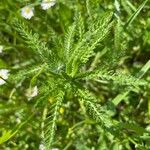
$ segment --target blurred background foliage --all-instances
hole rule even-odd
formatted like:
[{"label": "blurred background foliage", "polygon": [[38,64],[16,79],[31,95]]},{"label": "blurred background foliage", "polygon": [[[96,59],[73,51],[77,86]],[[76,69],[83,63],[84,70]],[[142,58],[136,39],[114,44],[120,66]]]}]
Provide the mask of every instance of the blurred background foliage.
[{"label": "blurred background foliage", "polygon": [[[38,149],[42,141],[40,136],[41,134],[42,114],[43,108],[42,106],[35,109],[33,106],[36,102],[38,96],[29,100],[28,99],[25,93],[30,86],[32,78],[22,79],[21,83],[17,83],[18,80],[11,80],[19,70],[24,69],[24,71],[29,64],[39,65],[38,58],[27,46],[25,42],[20,37],[13,28],[12,24],[15,18],[18,18],[27,24],[34,32],[40,34],[40,39],[53,49],[52,39],[53,29],[58,34],[54,36],[63,36],[67,31],[69,26],[73,23],[75,14],[80,11],[87,29],[91,19],[93,18],[98,14],[103,14],[107,11],[113,11],[115,23],[109,35],[98,49],[96,49],[99,55],[97,55],[99,63],[102,68],[108,65],[111,65],[111,59],[107,58],[107,49],[111,51],[111,55],[118,53],[118,57],[122,56],[120,60],[116,62],[117,70],[137,75],[140,70],[150,59],[150,0],[146,3],[136,18],[131,22],[132,16],[143,2],[143,0],[120,0],[116,1],[102,0],[57,0],[56,5],[48,10],[42,10],[39,4],[41,1],[31,0],[0,0],[0,45],[3,46],[3,51],[0,55],[0,69],[6,68],[6,69],[10,70],[10,77],[7,83],[0,86],[0,136],[5,131],[6,141],[0,145],[0,149],[5,150],[15,150],[24,149],[34,150]],[[67,97],[60,111],[59,119],[57,121],[58,126],[54,143],[54,147],[63,150],[126,150],[139,149],[141,150],[150,149],[150,98],[149,87],[145,87],[138,88],[133,88],[131,92],[115,107],[112,116],[113,118],[121,123],[127,123],[122,126],[121,132],[118,135],[106,133],[99,125],[88,118],[85,118],[85,114],[81,111],[80,104],[74,101],[67,101]],[[97,82],[90,83],[86,83],[88,88],[100,99],[100,103],[104,104],[113,99],[120,93],[126,90],[125,87],[121,87],[108,82],[97,84]],[[33,4],[34,8],[34,15],[29,21],[22,17],[20,12],[22,7]],[[147,71],[143,77],[150,85],[150,71]],[[37,83],[41,82],[45,78],[41,76]],[[89,69],[89,64],[83,69]],[[10,138],[7,142],[7,133]],[[53,41],[56,43],[61,41]],[[123,53],[119,52],[123,49]],[[132,122],[132,126],[128,124]],[[34,117],[31,116],[33,112]],[[120,24],[119,28],[116,27]],[[15,88],[17,85],[19,88]]]}]

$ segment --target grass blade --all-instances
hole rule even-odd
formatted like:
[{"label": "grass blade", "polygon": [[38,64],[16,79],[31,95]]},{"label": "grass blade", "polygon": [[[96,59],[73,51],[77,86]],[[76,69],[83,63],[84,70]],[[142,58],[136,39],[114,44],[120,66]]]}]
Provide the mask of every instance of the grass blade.
[{"label": "grass blade", "polygon": [[145,0],[138,8],[131,16],[128,20],[126,24],[126,26],[130,25],[135,19],[141,11],[148,1],[149,0]]}]

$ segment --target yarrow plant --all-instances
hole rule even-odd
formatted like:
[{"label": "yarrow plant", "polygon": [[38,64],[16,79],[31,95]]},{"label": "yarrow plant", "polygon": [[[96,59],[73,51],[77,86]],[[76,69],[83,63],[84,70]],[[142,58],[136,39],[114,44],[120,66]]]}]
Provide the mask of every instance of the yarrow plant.
[{"label": "yarrow plant", "polygon": [[[8,11],[10,14],[5,14],[5,9],[0,8],[0,13],[4,16],[0,21],[0,34],[2,37],[0,40],[1,45],[4,45],[5,53],[0,54],[0,68],[9,68],[9,70],[5,69],[0,69],[0,88],[0,109],[2,128],[0,136],[0,144],[3,144],[1,149],[22,149],[26,150],[30,149],[49,150],[100,150],[104,149],[115,150],[118,148],[121,150],[130,150],[134,149],[145,150],[149,150],[150,145],[149,140],[150,134],[149,127],[150,105],[149,96],[150,81],[148,73],[149,73],[150,63],[148,56],[144,57],[149,51],[148,39],[149,23],[149,19],[145,18],[148,5],[146,0],[140,6],[137,2],[114,0],[116,1],[104,1],[92,0],[68,1],[60,0],[56,1],[52,0],[36,0],[23,8],[24,3],[17,1],[17,7],[13,0],[8,1],[3,1],[2,6],[10,8],[13,6],[18,10],[13,9]],[[38,7],[36,11],[37,15],[35,19],[28,21],[20,17],[18,9],[22,7],[21,14],[25,19],[31,19],[34,15],[34,9]],[[41,11],[41,9],[46,10],[53,7],[52,11]],[[140,14],[144,8],[143,15]],[[15,12],[16,18],[13,17]],[[138,15],[140,19],[136,19]],[[138,46],[137,50],[134,46]]]}]

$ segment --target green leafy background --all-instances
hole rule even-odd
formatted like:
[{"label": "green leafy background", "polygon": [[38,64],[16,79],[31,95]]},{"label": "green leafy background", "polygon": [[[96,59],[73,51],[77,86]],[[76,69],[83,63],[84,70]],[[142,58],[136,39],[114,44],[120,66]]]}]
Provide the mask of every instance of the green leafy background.
[{"label": "green leafy background", "polygon": [[[150,0],[116,0],[120,6],[120,10],[116,9],[115,1],[101,0],[57,0],[55,5],[47,10],[42,10],[40,5],[41,1],[31,0],[0,0],[0,43],[3,47],[3,51],[0,55],[0,69],[4,68],[10,70],[10,74],[6,83],[0,86],[0,149],[5,150],[37,150],[43,144],[46,150],[57,148],[61,150],[144,150],[150,150],[150,69]],[[34,6],[34,15],[29,21],[21,16],[21,9],[27,5]],[[38,95],[30,100],[26,95],[27,89],[31,89],[37,85],[38,89]]]}]

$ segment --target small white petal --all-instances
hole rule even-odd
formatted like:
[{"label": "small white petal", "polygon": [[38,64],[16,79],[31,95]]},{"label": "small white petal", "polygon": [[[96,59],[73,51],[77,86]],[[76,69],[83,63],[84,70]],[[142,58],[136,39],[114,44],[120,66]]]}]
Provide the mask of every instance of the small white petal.
[{"label": "small white petal", "polygon": [[0,45],[0,53],[2,53],[3,49],[3,47],[4,46]]},{"label": "small white petal", "polygon": [[43,0],[41,4],[42,9],[45,10],[46,10],[52,7],[56,4],[56,0]]},{"label": "small white petal", "polygon": [[36,85],[33,89],[33,91],[31,95],[31,97],[34,97],[38,95],[38,89]]},{"label": "small white petal", "polygon": [[21,9],[21,14],[24,18],[28,19],[32,19],[30,18],[34,16],[33,10],[35,9],[27,6]]},{"label": "small white petal", "polygon": [[[5,84],[5,80],[7,80],[9,75],[9,70],[6,69],[0,69],[0,77],[2,77],[2,78],[0,78],[0,85],[2,85]],[[2,79],[2,78],[4,78]],[[3,80],[4,79],[4,80]]]},{"label": "small white petal", "polygon": [[1,79],[0,80],[0,85],[6,84],[5,83],[5,81]]},{"label": "small white petal", "polygon": [[29,100],[30,100],[34,97],[38,95],[38,89],[36,85],[35,87],[27,89],[25,96],[26,95],[28,99]]}]

